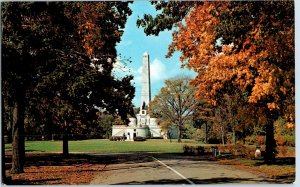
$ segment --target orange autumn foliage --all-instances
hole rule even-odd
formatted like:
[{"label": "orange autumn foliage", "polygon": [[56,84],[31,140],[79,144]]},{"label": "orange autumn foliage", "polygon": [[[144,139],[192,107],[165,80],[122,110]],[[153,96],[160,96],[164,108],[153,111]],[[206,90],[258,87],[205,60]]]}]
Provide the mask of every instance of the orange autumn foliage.
[{"label": "orange autumn foliage", "polygon": [[[226,43],[223,41],[224,33],[220,33],[219,29],[224,27],[232,30],[230,23],[224,23],[224,16],[230,17],[239,9],[244,8],[242,3],[238,6],[234,6],[229,2],[205,2],[202,4],[196,5],[186,17],[185,22],[178,24],[179,29],[173,33],[173,41],[169,48],[169,52],[167,56],[171,56],[176,51],[180,51],[182,55],[180,59],[184,66],[195,71],[199,75],[191,82],[198,87],[197,94],[197,98],[207,98],[212,104],[216,104],[219,91],[226,90],[226,83],[229,82],[242,91],[249,91],[248,103],[261,103],[271,111],[276,111],[281,110],[288,105],[286,100],[289,100],[289,104],[293,104],[294,90],[294,51],[294,26],[284,21],[280,20],[271,13],[259,15],[258,19],[249,22],[247,32],[232,36],[232,43]],[[277,6],[290,5],[283,2]],[[288,19],[287,15],[281,15],[284,19]],[[266,21],[272,23],[266,25]]]},{"label": "orange autumn foliage", "polygon": [[[82,43],[83,47],[88,55],[90,56],[94,53],[96,48],[100,49],[102,48],[104,44],[103,40],[101,40],[101,29],[100,25],[97,25],[96,22],[99,18],[104,17],[103,13],[105,12],[105,3],[102,2],[94,4],[95,3],[88,3],[81,5],[80,13],[76,16],[78,23],[78,33],[81,37],[82,39]],[[100,13],[103,12],[102,14]]]},{"label": "orange autumn foliage", "polygon": [[78,37],[81,41],[81,46],[86,54],[91,57],[105,55],[109,53],[114,53],[109,55],[113,56],[116,55],[115,43],[119,42],[122,35],[124,27],[126,22],[127,16],[131,15],[131,11],[128,6],[127,6],[129,2],[123,2],[123,3],[111,1],[112,2],[77,2],[71,3],[71,8],[66,10],[66,14],[68,15],[69,19],[73,20],[74,25],[77,31],[76,35],[73,37]]}]

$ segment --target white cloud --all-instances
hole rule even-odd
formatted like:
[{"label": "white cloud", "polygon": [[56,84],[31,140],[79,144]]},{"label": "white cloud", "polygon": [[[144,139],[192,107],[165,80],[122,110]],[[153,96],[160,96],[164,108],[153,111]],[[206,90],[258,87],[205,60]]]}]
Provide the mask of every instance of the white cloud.
[{"label": "white cloud", "polygon": [[165,69],[166,71],[166,67],[160,60],[159,61],[156,57],[153,62],[150,65],[150,76],[152,81],[156,81],[165,79],[166,78],[166,74]]},{"label": "white cloud", "polygon": [[[168,77],[168,75],[166,71],[166,67],[159,59],[155,58],[150,65],[150,76],[151,82],[159,81],[164,80]],[[134,75],[134,82],[137,84],[135,85],[140,85],[141,81],[142,73],[142,67],[141,65],[138,69],[133,71]]]},{"label": "white cloud", "polygon": [[135,74],[134,77],[133,82],[135,87],[141,86],[141,74]]},{"label": "white cloud", "polygon": [[142,66],[140,66],[137,71],[137,73],[141,75],[142,73]]}]

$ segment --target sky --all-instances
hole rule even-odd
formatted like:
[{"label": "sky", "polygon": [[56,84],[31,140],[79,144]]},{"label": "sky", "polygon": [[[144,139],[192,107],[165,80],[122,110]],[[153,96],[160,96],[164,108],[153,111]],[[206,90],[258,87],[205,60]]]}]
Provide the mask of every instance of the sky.
[{"label": "sky", "polygon": [[[133,99],[133,103],[136,107],[140,107],[141,87],[142,57],[144,52],[148,52],[150,59],[151,95],[151,100],[153,100],[154,96],[158,94],[160,90],[164,85],[164,81],[175,76],[184,75],[192,77],[195,77],[196,73],[187,69],[182,69],[180,61],[179,62],[180,53],[176,52],[171,58],[164,58],[168,51],[168,47],[172,40],[172,31],[165,31],[160,33],[159,36],[146,36],[142,28],[137,28],[136,23],[138,17],[142,18],[144,14],[150,14],[155,15],[156,11],[149,1],[134,1],[134,3],[129,5],[132,11],[132,15],[128,18],[121,41],[117,46],[117,52],[122,57],[117,62],[115,68],[115,75],[120,78],[128,74],[134,75],[133,85],[135,86],[135,98]],[[129,63],[124,59],[129,59],[133,62]]]}]

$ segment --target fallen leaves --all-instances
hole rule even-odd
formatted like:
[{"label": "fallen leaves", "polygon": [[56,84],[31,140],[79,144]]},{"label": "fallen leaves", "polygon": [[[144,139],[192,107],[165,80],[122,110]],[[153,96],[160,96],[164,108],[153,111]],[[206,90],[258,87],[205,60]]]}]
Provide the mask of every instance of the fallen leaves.
[{"label": "fallen leaves", "polygon": [[10,174],[9,162],[6,165],[6,169],[7,176],[11,176],[12,179],[11,184],[18,185],[20,184],[25,185],[50,185],[65,184],[70,185],[85,184],[89,184],[96,174],[97,175],[101,173],[101,172],[106,166],[105,160],[101,159],[97,160],[97,158],[90,158],[87,156],[73,156],[69,159],[62,159],[61,155],[53,154],[29,154],[25,157],[29,160],[28,161],[24,168],[25,173],[19,174]]},{"label": "fallen leaves", "polygon": [[38,185],[42,185],[65,184],[69,185],[80,184],[88,184],[93,179],[94,175],[99,174],[106,165],[101,165],[81,164],[83,165],[71,166],[45,166],[37,167],[35,166],[25,167],[25,173],[22,174],[12,175],[12,179],[14,182],[14,184]]},{"label": "fallen leaves", "polygon": [[279,164],[269,165],[261,163],[262,161],[249,160],[243,159],[233,159],[231,160],[219,160],[218,163],[220,164],[229,165],[240,170],[252,173],[260,177],[264,177],[272,179],[278,180],[278,183],[292,183],[295,179],[295,164]]}]

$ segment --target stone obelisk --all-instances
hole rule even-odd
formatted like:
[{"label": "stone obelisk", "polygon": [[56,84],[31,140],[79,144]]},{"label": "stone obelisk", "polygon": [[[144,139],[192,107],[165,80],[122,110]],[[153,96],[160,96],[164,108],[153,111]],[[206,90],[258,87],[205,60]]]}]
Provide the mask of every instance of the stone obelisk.
[{"label": "stone obelisk", "polygon": [[140,110],[145,110],[145,107],[148,107],[151,99],[151,95],[150,80],[150,70],[149,55],[146,51],[143,55],[143,59],[142,74],[142,78],[141,95],[141,106]]}]

